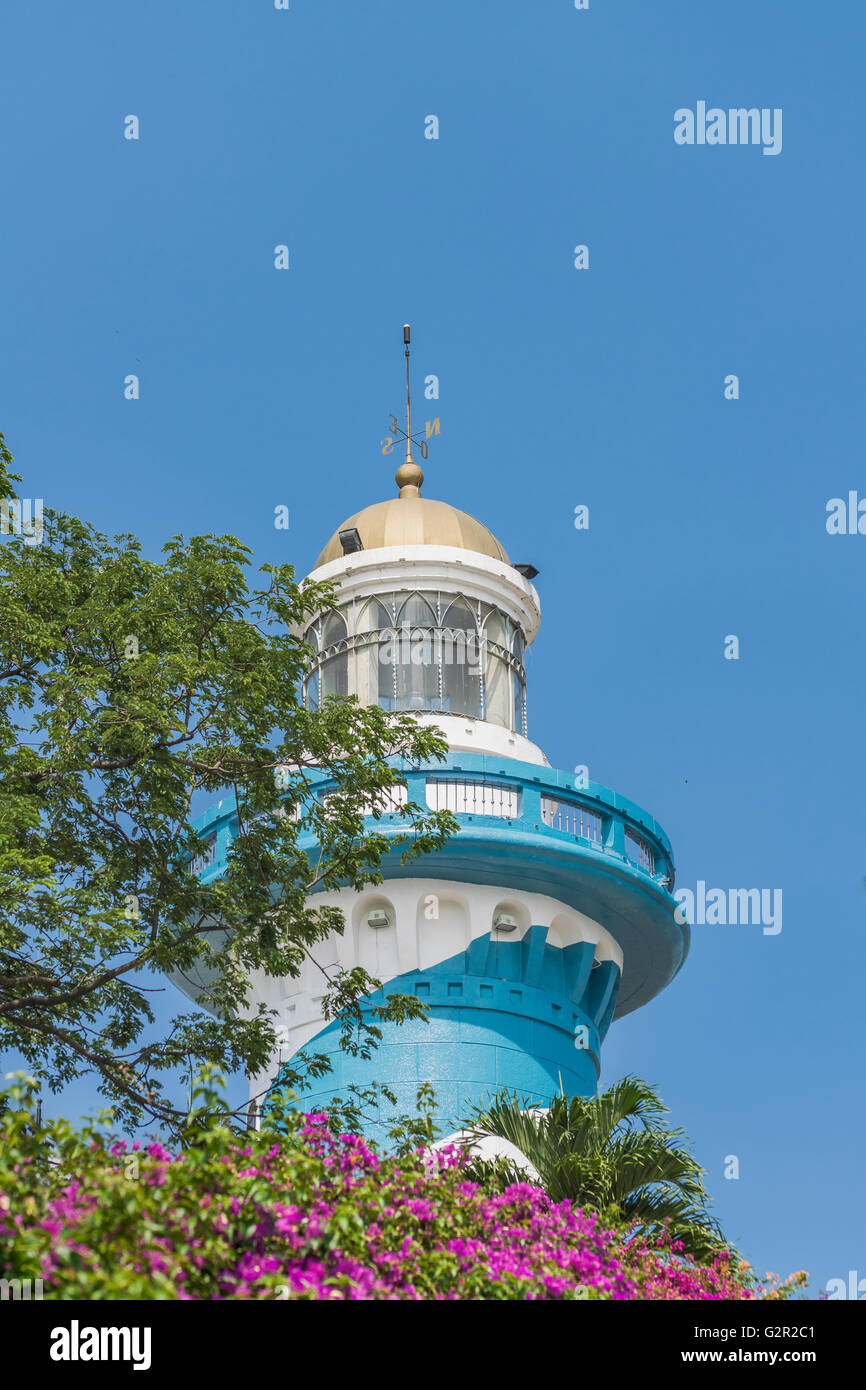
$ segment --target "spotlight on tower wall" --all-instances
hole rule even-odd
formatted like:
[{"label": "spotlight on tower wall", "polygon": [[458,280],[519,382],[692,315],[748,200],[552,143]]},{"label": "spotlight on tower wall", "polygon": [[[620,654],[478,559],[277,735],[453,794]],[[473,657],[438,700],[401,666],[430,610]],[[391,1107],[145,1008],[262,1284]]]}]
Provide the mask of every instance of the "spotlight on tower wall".
[{"label": "spotlight on tower wall", "polygon": [[339,537],[343,552],[346,555],[363,550],[363,545],[358,531],[355,527],[339,532]]}]

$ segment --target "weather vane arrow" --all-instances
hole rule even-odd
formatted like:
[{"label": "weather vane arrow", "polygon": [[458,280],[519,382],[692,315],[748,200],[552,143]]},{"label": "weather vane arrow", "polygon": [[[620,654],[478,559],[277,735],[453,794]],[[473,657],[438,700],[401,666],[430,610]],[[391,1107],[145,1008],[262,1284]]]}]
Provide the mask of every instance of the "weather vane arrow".
[{"label": "weather vane arrow", "polygon": [[411,335],[410,324],[403,324],[403,338],[405,349],[406,373],[406,430],[401,428],[395,414],[390,415],[389,435],[381,440],[383,456],[392,453],[396,441],[401,438],[406,440],[406,464],[414,465],[412,450],[413,443],[417,445],[422,459],[426,460],[428,456],[428,441],[431,436],[440,432],[439,416],[434,421],[425,423],[425,430],[412,433],[411,424],[410,355],[410,341]]}]

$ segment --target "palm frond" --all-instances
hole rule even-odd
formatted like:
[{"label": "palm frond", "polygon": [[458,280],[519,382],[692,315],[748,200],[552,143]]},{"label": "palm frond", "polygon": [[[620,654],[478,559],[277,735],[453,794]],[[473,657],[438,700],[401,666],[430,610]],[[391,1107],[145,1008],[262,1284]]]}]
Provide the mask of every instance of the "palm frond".
[{"label": "palm frond", "polygon": [[[545,1111],[535,1107],[532,1101],[504,1091],[487,1105],[473,1109],[464,1140],[471,1144],[490,1136],[510,1142],[535,1169],[548,1196],[555,1202],[566,1200],[595,1211],[616,1210],[637,1230],[656,1231],[665,1228],[682,1241],[687,1252],[702,1260],[717,1252],[723,1240],[720,1228],[707,1210],[709,1198],[703,1185],[704,1171],[690,1151],[685,1131],[667,1127],[668,1111],[654,1086],[629,1075],[595,1098],[555,1096]],[[497,1160],[500,1179],[525,1180],[526,1175],[513,1160]]]}]

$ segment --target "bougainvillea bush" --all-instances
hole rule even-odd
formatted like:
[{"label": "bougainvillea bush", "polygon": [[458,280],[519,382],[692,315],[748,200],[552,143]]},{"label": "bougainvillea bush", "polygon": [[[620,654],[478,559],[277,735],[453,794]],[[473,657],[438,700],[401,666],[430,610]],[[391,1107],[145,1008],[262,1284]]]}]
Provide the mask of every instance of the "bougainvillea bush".
[{"label": "bougainvillea bush", "polygon": [[63,1299],[297,1299],[412,1300],[741,1299],[787,1296],[805,1277],[763,1286],[733,1257],[723,1254],[711,1266],[689,1263],[668,1243],[649,1244],[566,1202],[553,1205],[539,1188],[523,1182],[493,1193],[471,1180],[463,1152],[450,1148],[382,1156],[357,1135],[332,1133],[326,1115],[277,1112],[262,1131],[239,1134],[228,1127],[206,1088],[180,1148],[171,1153],[158,1142],[129,1145],[112,1134],[108,1116],[77,1130],[60,1120],[38,1129],[33,1119],[33,1089],[23,1080],[7,1094],[0,1146],[0,1278],[42,1279],[42,1297]]}]

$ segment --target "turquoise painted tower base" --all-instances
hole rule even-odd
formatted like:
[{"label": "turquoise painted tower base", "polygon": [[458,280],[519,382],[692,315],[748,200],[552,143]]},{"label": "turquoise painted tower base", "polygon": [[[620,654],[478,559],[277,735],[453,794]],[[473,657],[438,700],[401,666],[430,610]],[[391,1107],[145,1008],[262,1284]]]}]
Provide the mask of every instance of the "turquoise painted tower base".
[{"label": "turquoise painted tower base", "polygon": [[[379,1024],[383,1038],[368,1061],[342,1051],[339,1024],[334,1022],[315,1036],[304,1051],[328,1056],[332,1070],[296,1103],[307,1112],[326,1109],[333,1097],[349,1100],[351,1084],[361,1088],[384,1079],[397,1098],[397,1113],[415,1113],[418,1088],[428,1081],[436,1091],[436,1120],[443,1136],[463,1127],[473,1106],[491,1099],[497,1092],[508,1089],[532,1105],[546,1106],[554,1094],[593,1096],[597,1087],[600,1047],[615,1008],[619,971],[612,961],[593,968],[594,946],[583,942],[563,949],[546,944],[546,927],[532,926],[520,942],[495,941],[488,935],[475,939],[468,950],[425,971],[416,970],[389,981],[386,987],[366,997],[361,1006],[365,1017],[390,994],[412,994],[428,1006],[427,1019],[397,1024]],[[393,1119],[394,1109],[387,1105],[368,1133],[382,1143]],[[281,1089],[279,1073],[270,1094]]]}]

